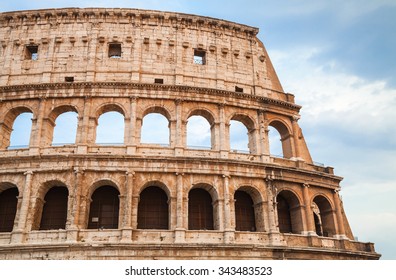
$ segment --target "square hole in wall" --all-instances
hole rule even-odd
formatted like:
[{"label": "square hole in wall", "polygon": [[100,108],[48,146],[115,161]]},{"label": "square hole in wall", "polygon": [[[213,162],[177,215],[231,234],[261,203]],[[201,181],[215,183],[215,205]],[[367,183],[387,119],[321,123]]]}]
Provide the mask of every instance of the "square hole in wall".
[{"label": "square hole in wall", "polygon": [[206,51],[202,50],[195,49],[194,52],[194,64],[205,65],[206,63]]},{"label": "square hole in wall", "polygon": [[74,77],[68,76],[66,77],[65,78],[65,82],[74,82]]},{"label": "square hole in wall", "polygon": [[235,87],[235,92],[243,93],[244,91],[244,89],[240,87],[236,86]]},{"label": "square hole in wall", "polygon": [[156,78],[155,77],[154,83],[157,84],[163,84],[164,83],[164,79]]},{"label": "square hole in wall", "polygon": [[110,43],[109,46],[108,57],[113,58],[121,58],[121,44],[117,43]]},{"label": "square hole in wall", "polygon": [[34,60],[34,61],[38,59],[38,46],[36,45],[27,45],[26,47],[25,54],[25,58],[27,59]]}]

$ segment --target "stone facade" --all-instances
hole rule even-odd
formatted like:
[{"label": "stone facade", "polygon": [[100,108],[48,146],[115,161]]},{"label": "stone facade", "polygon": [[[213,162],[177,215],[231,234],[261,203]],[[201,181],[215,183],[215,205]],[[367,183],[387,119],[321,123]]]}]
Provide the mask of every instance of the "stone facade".
[{"label": "stone facade", "polygon": [[[294,259],[379,259],[373,244],[354,241],[339,195],[341,178],[333,174],[333,168],[318,165],[313,162],[298,123],[300,106],[295,104],[293,95],[284,92],[263,44],[258,40],[256,28],[222,20],[186,14],[128,9],[60,9],[1,13],[0,18],[0,201],[9,201],[0,206],[0,221],[4,224],[12,219],[11,228],[0,231],[0,259],[9,259]],[[122,145],[100,145],[95,142],[99,116],[114,111],[124,116],[124,140]],[[150,113],[160,113],[169,122],[169,142],[167,146],[141,143],[142,120]],[[187,146],[187,123],[190,116],[202,116],[211,126],[211,148],[203,149]],[[65,112],[76,112],[78,116],[77,138],[74,144],[55,146],[52,141],[57,118]],[[10,143],[14,120],[25,111],[33,114],[29,147],[11,148]],[[232,120],[239,121],[247,128],[249,148],[248,153],[230,149],[230,124]],[[284,158],[271,156],[268,136],[269,126],[280,132]],[[65,202],[65,208],[56,211],[65,212],[64,223],[55,229],[48,210],[53,199]],[[104,206],[115,191],[111,212],[93,206],[99,199]],[[12,190],[17,195],[13,215],[11,202]],[[165,207],[160,210],[161,195],[165,198]],[[101,221],[115,216],[116,220],[106,223]],[[66,192],[66,201],[61,198],[61,188]],[[202,199],[194,194],[193,190],[200,190]],[[100,191],[110,193],[98,199]],[[210,203],[202,204],[206,198]]]}]

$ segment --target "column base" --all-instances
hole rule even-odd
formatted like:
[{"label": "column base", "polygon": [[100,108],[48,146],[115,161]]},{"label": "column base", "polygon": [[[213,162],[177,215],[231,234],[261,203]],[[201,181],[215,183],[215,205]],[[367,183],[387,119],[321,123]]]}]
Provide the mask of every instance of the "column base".
[{"label": "column base", "polygon": [[79,229],[76,227],[72,227],[68,229],[67,228],[66,238],[66,242],[69,243],[73,243],[78,241]]},{"label": "column base", "polygon": [[182,147],[175,147],[174,151],[174,155],[177,156],[183,156],[184,154],[184,148]]},{"label": "column base", "polygon": [[186,229],[182,228],[176,228],[174,234],[174,242],[177,243],[185,243],[185,239]]},{"label": "column base", "polygon": [[126,149],[126,153],[129,155],[136,154],[136,146],[134,145],[132,146],[127,146]]},{"label": "column base", "polygon": [[121,243],[131,243],[132,241],[132,235],[133,229],[131,228],[123,228],[122,230]]},{"label": "column base", "polygon": [[269,241],[270,245],[275,246],[280,246],[284,245],[284,240],[282,238],[280,233],[278,232],[270,232],[269,235]]},{"label": "column base", "polygon": [[88,148],[88,146],[86,145],[78,145],[77,148],[77,154],[87,154]]},{"label": "column base", "polygon": [[11,235],[11,243],[24,243],[25,239],[25,233],[21,230],[15,230],[17,231],[13,231]]},{"label": "column base", "polygon": [[226,229],[224,232],[224,243],[228,244],[233,243],[234,243],[235,239],[235,230],[231,229]]}]

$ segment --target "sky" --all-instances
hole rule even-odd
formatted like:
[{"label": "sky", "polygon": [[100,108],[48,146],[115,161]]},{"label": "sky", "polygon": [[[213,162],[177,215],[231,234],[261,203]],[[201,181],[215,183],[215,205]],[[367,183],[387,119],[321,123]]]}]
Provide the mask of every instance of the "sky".
[{"label": "sky", "polygon": [[396,0],[315,0],[287,0],[269,1],[265,0],[187,1],[156,1],[152,0],[136,1],[84,1],[21,1],[15,0],[0,2],[0,11],[68,7],[113,7],[138,8],[180,12],[220,18],[260,28],[259,38],[264,43],[285,91],[295,94],[296,103],[302,106],[300,124],[312,156],[313,160],[335,168],[335,174],[343,177],[341,193],[346,213],[354,234],[361,241],[375,242],[376,251],[382,254],[382,259],[396,259],[396,181]]}]

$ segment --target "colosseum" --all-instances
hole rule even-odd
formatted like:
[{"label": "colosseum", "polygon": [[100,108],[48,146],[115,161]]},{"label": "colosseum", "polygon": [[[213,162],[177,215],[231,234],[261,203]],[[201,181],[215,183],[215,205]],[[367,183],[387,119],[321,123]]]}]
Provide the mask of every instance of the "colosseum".
[{"label": "colosseum", "polygon": [[[133,9],[67,8],[0,13],[0,259],[379,259],[373,244],[354,240],[339,194],[341,177],[335,175],[332,168],[313,162],[298,123],[301,106],[295,104],[293,95],[283,90],[264,45],[257,37],[258,28],[219,19],[178,13]],[[110,113],[121,116],[121,143],[100,143],[97,137],[101,124],[100,117]],[[209,128],[210,144],[205,147],[190,145],[191,133],[189,120],[194,117],[203,119]],[[61,144],[54,141],[59,120],[68,112],[77,116],[75,132],[65,129],[60,132],[77,135],[73,141]],[[234,122],[245,127],[246,151],[234,147],[230,140]],[[164,129],[168,132],[167,143],[145,142],[141,133],[146,129]],[[282,150],[282,157],[271,155],[269,133],[272,129],[278,132]],[[11,143],[19,129],[30,134],[27,145],[19,146]],[[160,115],[166,122],[159,122],[147,128],[146,117]],[[15,123],[21,115],[29,115],[29,126],[16,127]]]}]

